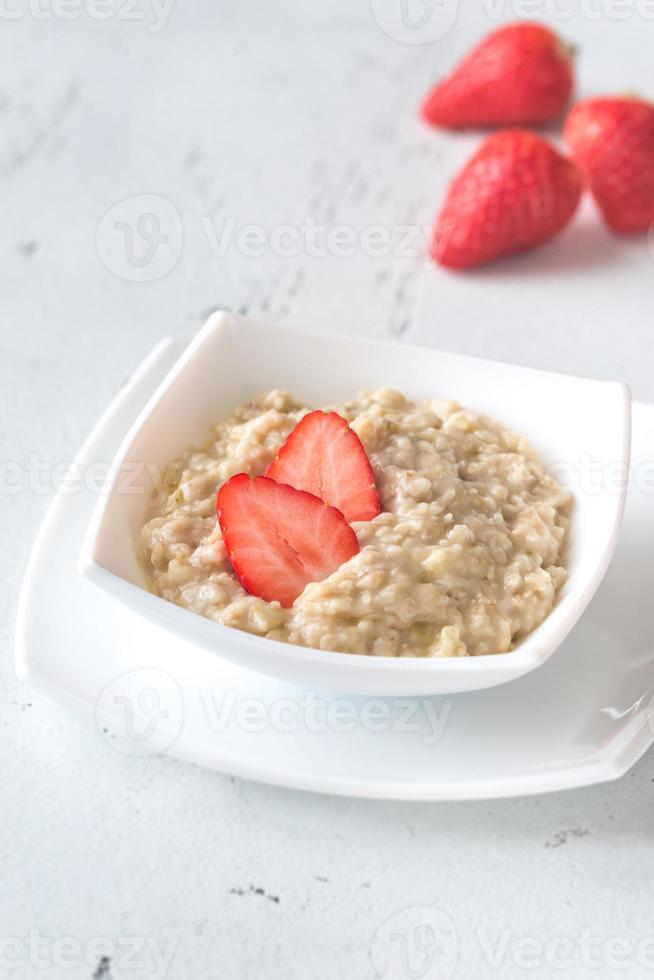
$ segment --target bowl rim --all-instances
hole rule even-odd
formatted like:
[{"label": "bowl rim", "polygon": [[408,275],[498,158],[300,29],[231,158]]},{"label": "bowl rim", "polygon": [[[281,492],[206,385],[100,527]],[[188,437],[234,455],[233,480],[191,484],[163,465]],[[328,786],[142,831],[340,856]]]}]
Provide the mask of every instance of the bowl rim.
[{"label": "bowl rim", "polygon": [[97,559],[96,547],[121,466],[153,411],[205,342],[215,331],[238,325],[239,331],[253,324],[303,339],[314,337],[377,349],[396,350],[406,348],[462,364],[468,363],[553,380],[557,379],[617,390],[621,395],[622,426],[618,461],[628,465],[631,439],[630,388],[621,381],[594,379],[441,350],[423,345],[406,345],[390,340],[315,331],[269,323],[261,319],[218,310],[211,315],[182,351],[128,429],[111,464],[112,479],[109,487],[95,505],[77,562],[77,572],[163,629],[172,630],[193,645],[204,644],[213,639],[217,648],[223,639],[235,650],[259,649],[272,659],[281,657],[298,665],[322,666],[345,672],[361,670],[371,674],[442,674],[468,676],[479,672],[517,677],[541,665],[552,655],[581,617],[604,577],[616,547],[626,499],[627,481],[623,481],[618,493],[612,493],[616,501],[604,550],[593,572],[575,594],[556,601],[552,610],[542,622],[510,651],[462,657],[385,657],[319,649],[267,638],[216,622],[162,598],[120,576]]}]

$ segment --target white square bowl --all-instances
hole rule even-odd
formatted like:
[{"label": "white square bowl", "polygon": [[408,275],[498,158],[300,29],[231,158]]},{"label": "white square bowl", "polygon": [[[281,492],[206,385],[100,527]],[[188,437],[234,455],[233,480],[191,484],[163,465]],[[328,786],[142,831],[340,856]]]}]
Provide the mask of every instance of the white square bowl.
[{"label": "white square bowl", "polygon": [[[110,490],[97,503],[79,559],[79,571],[111,595],[158,626],[195,644],[210,656],[216,654],[250,668],[302,684],[340,692],[375,695],[428,695],[482,689],[512,680],[540,666],[553,653],[579,619],[604,576],[617,541],[625,499],[630,441],[630,395],[625,385],[561,375],[412,346],[296,331],[225,313],[215,313],[195,337],[135,421],[116,456]],[[155,475],[188,446],[205,444],[211,425],[257,393],[272,388],[286,388],[305,403],[316,407],[348,399],[360,388],[391,386],[416,399],[451,398],[475,411],[492,416],[528,438],[547,466],[563,473],[575,499],[567,557],[568,577],[553,611],[542,624],[510,653],[463,658],[385,658],[320,651],[262,638],[214,622],[151,594],[136,556],[137,542]]]}]

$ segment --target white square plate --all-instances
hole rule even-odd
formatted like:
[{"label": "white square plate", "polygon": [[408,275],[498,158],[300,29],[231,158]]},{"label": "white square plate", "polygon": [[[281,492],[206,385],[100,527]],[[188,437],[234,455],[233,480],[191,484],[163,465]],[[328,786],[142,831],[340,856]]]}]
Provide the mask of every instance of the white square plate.
[{"label": "white square plate", "polygon": [[[479,689],[512,680],[543,664],[578,620],[604,576],[615,547],[624,504],[630,433],[629,391],[622,384],[576,378],[410,346],[295,331],[224,313],[214,314],[177,361],[134,422],[117,455],[111,489],[97,504],[80,557],[79,570],[113,597],[184,640],[250,668],[325,689],[352,693],[405,695],[442,693]],[[546,464],[564,473],[576,499],[567,558],[568,580],[551,615],[509,654],[447,659],[366,657],[313,650],[261,638],[220,625],[150,594],[136,558],[136,543],[155,475],[190,444],[203,445],[213,424],[256,393],[272,388],[288,388],[298,398],[316,407],[346,399],[361,388],[391,386],[416,399],[451,398],[476,411],[496,418],[529,439]]]},{"label": "white square plate", "polygon": [[[653,742],[652,692],[654,684],[653,618],[647,584],[653,576],[654,494],[654,405],[634,405],[634,445],[627,507],[618,551],[595,599],[568,638],[542,668],[512,683],[480,692],[438,698],[374,698],[322,694],[239,667],[237,663],[212,655],[151,623],[76,573],[77,554],[97,497],[90,480],[82,479],[80,493],[57,493],[34,545],[21,592],[16,629],[16,666],[20,678],[51,697],[95,715],[98,736],[122,752],[144,756],[165,751],[187,761],[243,777],[307,790],[356,796],[409,800],[478,799],[558,790],[613,779],[623,774]],[[113,458],[130,424],[183,349],[182,342],[161,344],[121,391],[75,459],[79,474],[95,473],[96,464]]]}]

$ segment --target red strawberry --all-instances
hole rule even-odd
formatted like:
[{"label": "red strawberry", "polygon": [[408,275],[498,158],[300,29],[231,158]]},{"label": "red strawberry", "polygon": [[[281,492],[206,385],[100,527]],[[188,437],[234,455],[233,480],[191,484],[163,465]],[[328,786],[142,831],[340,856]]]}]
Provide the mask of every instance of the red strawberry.
[{"label": "red strawberry", "polygon": [[545,242],[563,228],[577,207],[581,189],[581,177],[575,165],[563,156],[549,143],[533,133],[517,130],[506,130],[488,137],[451,184],[435,226],[431,246],[432,255],[440,264],[454,268],[464,268],[484,263],[497,257],[523,251]]},{"label": "red strawberry", "polygon": [[422,105],[421,114],[426,121],[434,125],[447,128],[524,125],[543,123],[557,116],[565,107],[573,89],[573,69],[571,51],[551,30],[535,24],[517,23],[499,29],[486,36],[464,59],[453,72],[432,89]]},{"label": "red strawberry", "polygon": [[222,486],[217,495],[217,514],[227,552],[236,576],[246,590],[270,602],[277,600],[283,607],[290,607],[308,583],[324,579],[360,551],[355,533],[340,512],[312,495],[264,477],[251,478],[242,473],[233,477]]},{"label": "red strawberry", "polygon": [[585,176],[608,225],[617,232],[630,233],[647,229],[654,220],[654,105],[632,98],[596,98],[579,103],[571,111],[566,120],[564,134],[566,141]]},{"label": "red strawberry", "polygon": [[344,418],[333,412],[313,411],[302,418],[291,433],[266,473],[267,477],[313,494],[342,512],[347,522],[370,520],[380,513],[380,501],[375,487],[373,471],[361,441]]}]

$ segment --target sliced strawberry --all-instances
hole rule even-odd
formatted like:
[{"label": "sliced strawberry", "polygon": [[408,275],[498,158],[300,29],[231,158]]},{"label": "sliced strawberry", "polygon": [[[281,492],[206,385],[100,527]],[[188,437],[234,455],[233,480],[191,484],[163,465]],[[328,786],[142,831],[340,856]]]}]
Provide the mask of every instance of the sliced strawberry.
[{"label": "sliced strawberry", "polygon": [[268,468],[266,476],[277,481],[308,492],[341,511],[347,522],[371,520],[380,513],[380,503],[374,482],[374,474],[362,443],[345,419],[333,412],[313,411],[302,418],[290,434],[273,462]]},{"label": "sliced strawberry", "polygon": [[248,592],[270,602],[277,600],[283,607],[290,607],[308,583],[324,579],[360,551],[355,533],[339,511],[311,494],[264,477],[251,478],[243,473],[230,478],[219,490],[217,498],[217,514],[228,556],[238,580]]}]

